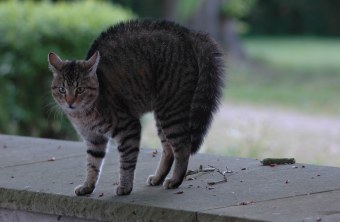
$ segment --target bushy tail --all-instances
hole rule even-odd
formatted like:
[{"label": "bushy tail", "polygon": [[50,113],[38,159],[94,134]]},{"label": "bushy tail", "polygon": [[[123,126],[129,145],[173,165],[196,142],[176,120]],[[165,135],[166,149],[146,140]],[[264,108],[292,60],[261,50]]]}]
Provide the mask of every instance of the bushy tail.
[{"label": "bushy tail", "polygon": [[209,128],[214,114],[217,110],[222,93],[222,89],[224,85],[224,60],[222,52],[215,41],[205,34],[197,33],[193,40],[194,42],[193,46],[198,60],[199,74],[198,81],[193,98],[191,106],[190,122],[191,126],[191,153],[193,154],[197,152],[200,147]]}]

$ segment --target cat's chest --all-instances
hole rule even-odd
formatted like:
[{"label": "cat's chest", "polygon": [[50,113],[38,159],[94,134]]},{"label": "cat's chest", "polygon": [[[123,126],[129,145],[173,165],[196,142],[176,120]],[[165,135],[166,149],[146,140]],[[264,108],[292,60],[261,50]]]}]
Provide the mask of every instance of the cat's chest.
[{"label": "cat's chest", "polygon": [[101,117],[96,117],[98,118],[87,118],[77,119],[73,121],[72,122],[74,126],[81,135],[85,137],[95,134],[98,135],[104,135],[109,136],[112,132],[113,125],[112,120],[113,119]]}]

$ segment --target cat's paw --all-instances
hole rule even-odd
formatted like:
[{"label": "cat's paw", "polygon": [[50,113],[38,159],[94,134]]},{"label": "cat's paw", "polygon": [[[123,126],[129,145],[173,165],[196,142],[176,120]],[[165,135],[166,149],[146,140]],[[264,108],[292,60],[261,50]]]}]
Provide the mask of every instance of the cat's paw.
[{"label": "cat's paw", "polygon": [[170,178],[172,179],[166,179],[163,184],[163,187],[166,189],[173,189],[178,188],[181,184],[181,182],[183,181],[174,179]]},{"label": "cat's paw", "polygon": [[162,180],[158,177],[154,175],[150,175],[147,180],[147,184],[151,186],[157,186],[162,184],[163,180]]},{"label": "cat's paw", "polygon": [[118,186],[116,190],[116,194],[119,196],[124,195],[129,195],[131,193],[132,189],[132,187],[128,188],[129,187],[119,186]]},{"label": "cat's paw", "polygon": [[93,191],[95,187],[93,186],[84,185],[80,185],[76,187],[75,190],[75,194],[78,196],[83,196],[89,194],[91,194]]}]

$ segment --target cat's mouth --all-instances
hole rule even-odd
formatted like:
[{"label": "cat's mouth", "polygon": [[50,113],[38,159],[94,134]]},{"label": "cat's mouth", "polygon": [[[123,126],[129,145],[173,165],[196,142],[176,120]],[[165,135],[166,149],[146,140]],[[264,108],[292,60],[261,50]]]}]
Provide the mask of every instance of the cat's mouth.
[{"label": "cat's mouth", "polygon": [[69,111],[73,111],[76,110],[76,106],[73,104],[69,105],[68,103],[65,107],[65,110]]}]

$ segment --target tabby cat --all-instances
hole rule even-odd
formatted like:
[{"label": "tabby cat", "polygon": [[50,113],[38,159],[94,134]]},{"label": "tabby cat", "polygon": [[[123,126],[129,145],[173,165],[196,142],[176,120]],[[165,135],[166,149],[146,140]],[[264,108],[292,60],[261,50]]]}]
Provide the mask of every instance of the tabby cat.
[{"label": "tabby cat", "polygon": [[[149,176],[147,183],[152,186],[162,185],[167,189],[177,188],[183,181],[188,166],[189,156],[197,152],[210,125],[213,115],[217,108],[221,94],[223,84],[224,66],[223,55],[216,43],[207,34],[195,32],[169,21],[143,20],[135,20],[112,26],[102,33],[93,43],[88,52],[85,60],[62,61],[54,52],[48,54],[49,67],[54,75],[51,87],[53,98],[62,109],[85,142],[87,147],[87,176],[84,183],[75,189],[76,195],[84,195],[92,193],[97,182],[108,141],[111,137],[117,141],[120,158],[120,182],[116,191],[117,195],[126,195],[132,192],[135,168],[140,147],[141,129],[140,119],[143,114],[150,111],[154,112],[158,134],[162,144],[163,151],[159,165],[154,175]],[[174,162],[174,168],[171,178],[165,179],[172,166]]]}]

